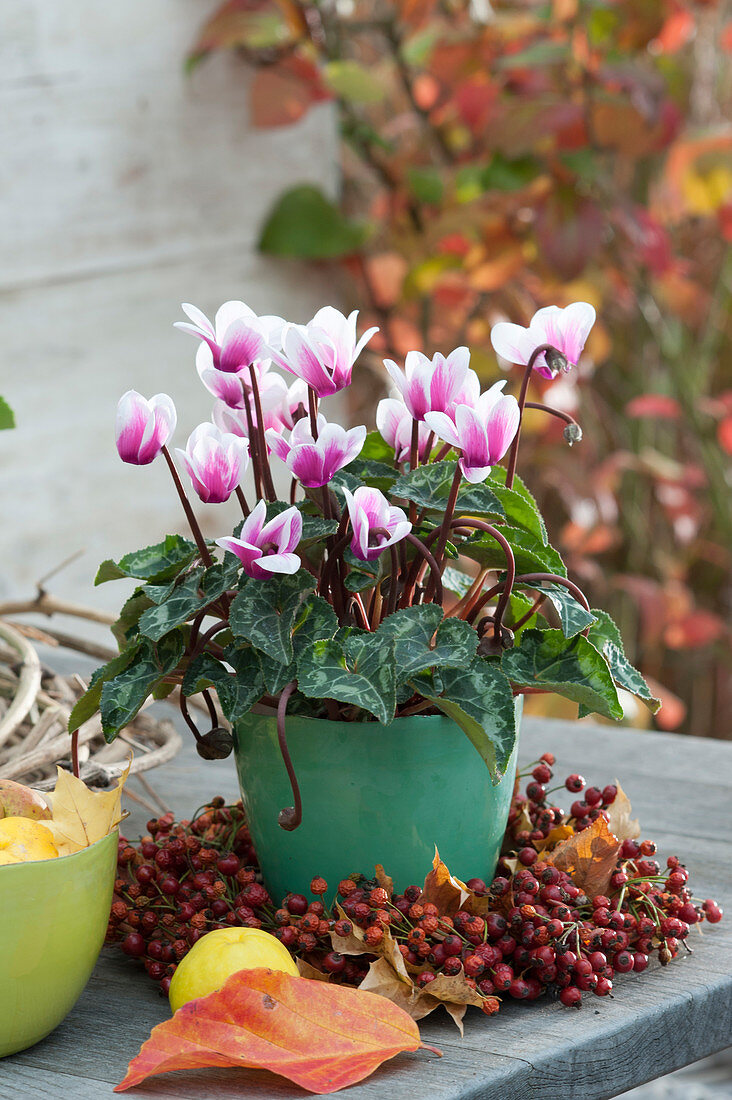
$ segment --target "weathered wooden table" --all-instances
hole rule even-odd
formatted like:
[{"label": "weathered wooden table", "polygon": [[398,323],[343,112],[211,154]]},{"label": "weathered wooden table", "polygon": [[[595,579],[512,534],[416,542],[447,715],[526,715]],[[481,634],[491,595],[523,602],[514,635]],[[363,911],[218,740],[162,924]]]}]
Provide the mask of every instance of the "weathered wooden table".
[{"label": "weathered wooden table", "polygon": [[[452,1100],[603,1100],[720,1050],[732,1042],[732,909],[725,922],[688,937],[694,954],[640,975],[618,975],[615,999],[587,997],[579,1013],[547,1001],[505,1005],[492,1020],[468,1009],[464,1040],[447,1017],[431,1016],[421,1024],[423,1038],[443,1050],[443,1059],[425,1052],[401,1055],[346,1093],[350,1100],[405,1096]],[[549,750],[556,754],[559,777],[576,770],[592,781],[608,782],[618,775],[642,823],[644,836],[657,840],[661,857],[676,853],[687,863],[697,895],[732,904],[731,833],[732,821],[732,744],[604,727],[575,726],[568,722],[525,720],[521,757],[526,762]],[[0,1062],[0,1097],[5,1100],[107,1099],[153,1026],[168,1016],[167,1004],[141,970],[115,950],[105,949],[83,996],[63,1025],[37,1046]],[[292,1098],[307,1095],[295,1086],[266,1072],[212,1069],[157,1077],[129,1094],[140,1098]],[[235,773],[231,761],[203,764],[188,745],[175,761],[154,774],[155,786],[181,817],[214,793],[236,797]],[[130,838],[144,831],[144,816],[136,812],[124,828]]]}]

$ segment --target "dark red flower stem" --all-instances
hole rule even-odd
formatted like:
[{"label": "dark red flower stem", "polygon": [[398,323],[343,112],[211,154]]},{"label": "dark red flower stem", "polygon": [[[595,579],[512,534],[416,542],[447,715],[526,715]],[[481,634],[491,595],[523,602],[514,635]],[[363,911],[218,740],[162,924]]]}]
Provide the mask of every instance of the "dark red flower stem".
[{"label": "dark red flower stem", "polygon": [[[413,417],[412,422],[410,449],[410,472],[418,468],[419,461],[419,450],[418,446],[419,436],[419,422]],[[417,513],[417,508],[416,503],[410,501],[409,510],[409,521],[414,525],[416,521]]]},{"label": "dark red flower stem", "polygon": [[446,506],[442,524],[440,528],[434,555],[437,565],[437,572],[433,571],[425,595],[426,603],[433,599],[436,588],[436,577],[439,577],[444,566],[444,552],[453,518],[459,490],[462,479],[462,471],[457,463]]},{"label": "dark red flower stem", "polygon": [[240,486],[236,486],[235,492],[245,519],[250,515],[250,510],[245,496]]},{"label": "dark red flower stem", "polygon": [[79,732],[77,728],[71,735],[71,753],[72,773],[76,778],[80,778],[79,757]]},{"label": "dark red flower stem", "polygon": [[267,498],[274,502],[277,498],[273,483],[269,462],[259,387],[254,365],[250,363],[249,368],[251,387],[257,421],[258,444],[262,473],[262,482]]},{"label": "dark red flower stem", "polygon": [[294,805],[281,810],[278,817],[278,824],[287,831],[292,831],[300,825],[302,820],[302,807],[300,791],[288,747],[285,728],[286,712],[288,701],[298,686],[295,680],[287,684],[282,691],[277,708],[277,731],[279,746],[291,786],[293,797]]},{"label": "dark red flower stem", "polygon": [[317,424],[318,412],[318,400],[317,395],[312,387],[308,386],[308,401],[311,432],[314,441],[317,441],[318,435],[318,428]]},{"label": "dark red flower stem", "polygon": [[201,557],[206,567],[210,567],[214,562],[207,547],[201,530],[181,482],[180,478],[167,446],[163,446],[162,451],[167,463],[177,491]]},{"label": "dark red flower stem", "polygon": [[529,384],[536,360],[542,354],[553,349],[553,345],[543,344],[536,348],[530,358],[525,370],[518,399],[520,418],[518,427],[510,451],[505,483],[507,488],[512,488],[516,470],[517,459],[525,404]]},{"label": "dark red flower stem", "polygon": [[577,420],[568,413],[541,403],[528,401],[524,403],[524,408],[532,409],[544,412],[561,420],[566,424],[579,426]]},{"label": "dark red flower stem", "polygon": [[259,441],[257,431],[255,427],[248,392],[243,385],[244,405],[245,413],[249,435],[249,445],[250,453],[254,475],[255,487],[255,493],[258,501],[263,497],[263,488],[261,464],[259,449]]}]

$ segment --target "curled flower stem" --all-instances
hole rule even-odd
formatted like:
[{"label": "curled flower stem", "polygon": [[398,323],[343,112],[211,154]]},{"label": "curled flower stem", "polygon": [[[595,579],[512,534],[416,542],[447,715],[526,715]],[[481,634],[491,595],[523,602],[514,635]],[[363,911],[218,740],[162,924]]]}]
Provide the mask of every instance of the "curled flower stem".
[{"label": "curled flower stem", "polygon": [[568,413],[542,403],[526,401],[523,408],[533,409],[544,412],[561,420],[566,424],[575,425],[579,427],[577,420]]},{"label": "curled flower stem", "polygon": [[283,688],[277,707],[277,731],[279,746],[291,786],[293,797],[294,805],[281,810],[278,817],[278,824],[287,831],[292,831],[300,825],[302,820],[302,805],[299,787],[293,766],[286,738],[285,725],[287,703],[297,687],[297,681],[293,680]]},{"label": "curled flower stem", "polygon": [[[472,528],[483,531],[495,539],[501,547],[506,558],[506,578],[496,608],[494,619],[494,636],[496,641],[500,641],[502,620],[512,591],[516,575],[515,561],[512,549],[507,540],[497,528],[479,519],[464,517],[459,517],[451,521],[451,527]],[[479,609],[484,603],[480,600],[477,606]]]},{"label": "curled flower stem", "polygon": [[431,586],[433,583],[435,591],[436,601],[442,605],[443,597],[443,590],[440,567],[436,558],[419,538],[410,532],[405,537],[406,541],[413,545],[419,554],[424,560],[429,567],[431,576]]},{"label": "curled flower stem", "polygon": [[162,451],[167,463],[182,505],[198,548],[202,560],[205,566],[209,567],[213,564],[213,560],[204,540],[203,535],[181,482],[180,478],[167,446],[163,446]]},{"label": "curled flower stem", "polygon": [[512,488],[515,475],[520,438],[523,419],[523,413],[526,402],[526,396],[534,365],[539,356],[552,349],[552,345],[544,344],[536,348],[529,359],[523,377],[518,400],[520,416],[519,424],[510,451],[505,483],[507,488]]}]

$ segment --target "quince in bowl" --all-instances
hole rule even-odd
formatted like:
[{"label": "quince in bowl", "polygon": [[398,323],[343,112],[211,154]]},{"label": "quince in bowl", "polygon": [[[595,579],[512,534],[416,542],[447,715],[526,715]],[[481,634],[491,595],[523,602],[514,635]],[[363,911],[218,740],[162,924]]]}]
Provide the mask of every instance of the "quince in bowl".
[{"label": "quince in bowl", "polygon": [[5,780],[0,785],[0,1021],[0,1058],[21,1051],[42,1039],[60,1023],[74,1006],[94,968],[107,928],[117,862],[118,833],[111,812],[104,836],[84,846],[69,839],[74,823],[60,807],[57,815],[53,795],[49,796],[49,807],[37,793]]}]

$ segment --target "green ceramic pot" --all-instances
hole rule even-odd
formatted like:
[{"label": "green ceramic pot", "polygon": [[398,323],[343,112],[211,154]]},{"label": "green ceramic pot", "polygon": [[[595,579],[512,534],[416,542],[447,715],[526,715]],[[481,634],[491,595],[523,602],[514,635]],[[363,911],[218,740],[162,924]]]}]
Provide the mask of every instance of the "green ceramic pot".
[{"label": "green ceramic pot", "polygon": [[74,854],[48,860],[0,866],[0,1058],[18,1052],[38,1042],[59,1025],[73,1007],[89,979],[103,943],[109,917],[117,862],[118,835],[116,830],[92,846]]},{"label": "green ceramic pot", "polygon": [[[446,716],[416,716],[395,719],[388,727],[373,722],[362,725],[294,716],[287,718],[287,739],[303,802],[303,823],[291,833],[278,826],[278,811],[292,803],[292,794],[278,744],[275,716],[249,714],[234,728],[235,752],[243,801],[266,886],[277,901],[288,891],[308,894],[312,875],[323,875],[332,889],[349,872],[372,872],[376,863],[382,863],[398,889],[422,881],[432,864],[435,848],[458,878],[492,878],[506,825],[516,772],[516,749],[502,781],[494,787],[486,766],[461,729]],[[517,698],[518,720],[522,697]]]}]

